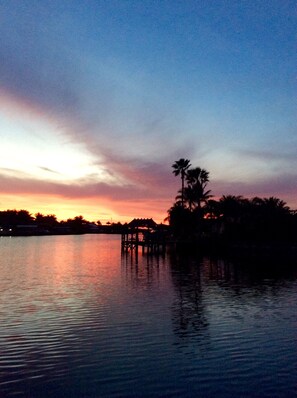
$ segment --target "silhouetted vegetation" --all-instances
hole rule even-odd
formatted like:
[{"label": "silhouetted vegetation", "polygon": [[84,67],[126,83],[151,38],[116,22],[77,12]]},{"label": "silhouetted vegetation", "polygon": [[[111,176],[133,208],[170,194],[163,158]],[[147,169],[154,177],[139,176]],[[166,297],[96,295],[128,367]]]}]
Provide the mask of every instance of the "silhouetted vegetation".
[{"label": "silhouetted vegetation", "polygon": [[106,225],[102,225],[100,221],[93,222],[87,221],[82,215],[59,222],[54,214],[44,215],[38,212],[34,216],[26,210],[6,210],[4,211],[0,211],[0,236],[14,236],[12,235],[20,236],[59,234],[72,234],[95,233],[122,233],[122,231],[126,226],[126,224],[122,225],[121,223],[109,223]]},{"label": "silhouetted vegetation", "polygon": [[262,198],[256,197],[249,199],[239,196],[225,195],[215,201],[207,187],[209,180],[209,173],[205,170],[198,167],[194,168],[186,167],[190,165],[190,160],[181,159],[173,164],[173,173],[177,175],[182,174],[182,181],[186,182],[178,192],[172,207],[168,211],[168,219],[174,238],[180,241],[204,242],[204,244],[254,246],[297,245],[297,212],[290,209],[285,202],[276,197]]},{"label": "silhouetted vegetation", "polygon": [[[172,237],[177,242],[185,242],[193,244],[201,243],[206,247],[224,247],[228,246],[237,247],[278,247],[297,246],[297,211],[291,210],[283,200],[275,197],[263,198],[255,197],[250,199],[240,196],[224,195],[218,200],[214,200],[208,187],[209,179],[209,172],[199,167],[192,167],[189,159],[182,158],[172,164],[174,176],[181,176],[181,188],[178,192],[172,207],[168,210],[168,220]],[[54,214],[44,215],[38,212],[34,216],[26,210],[21,210],[12,210],[0,211],[0,235],[35,235],[58,234],[109,233],[123,233],[128,229],[128,224],[114,223],[109,223],[102,225],[100,221],[90,222],[80,215],[60,222]]]},{"label": "silhouetted vegetation", "polygon": [[175,162],[172,166],[174,170],[173,169],[173,174],[174,172],[175,176],[181,175],[182,184],[181,193],[181,203],[183,207],[184,201],[184,182],[187,170],[189,169],[190,165],[190,161],[187,159],[185,159],[181,158],[181,159]]}]

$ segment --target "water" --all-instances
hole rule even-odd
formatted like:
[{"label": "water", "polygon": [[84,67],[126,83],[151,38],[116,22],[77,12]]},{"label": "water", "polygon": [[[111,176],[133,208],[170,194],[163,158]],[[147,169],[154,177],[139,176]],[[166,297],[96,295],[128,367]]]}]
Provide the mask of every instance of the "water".
[{"label": "water", "polygon": [[119,236],[85,235],[81,236],[17,237],[0,239],[0,398],[13,397],[47,398],[76,397],[291,397],[297,396],[297,271],[297,261],[276,260],[274,265],[271,260],[228,261],[186,257],[168,253],[164,258],[139,255],[138,265],[130,254],[121,256]]}]

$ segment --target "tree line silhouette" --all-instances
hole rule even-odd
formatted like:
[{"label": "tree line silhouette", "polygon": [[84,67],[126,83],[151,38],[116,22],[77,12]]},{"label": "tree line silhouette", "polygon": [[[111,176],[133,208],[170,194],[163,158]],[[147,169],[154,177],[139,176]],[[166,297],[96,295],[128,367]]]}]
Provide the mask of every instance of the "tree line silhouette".
[{"label": "tree line silhouette", "polygon": [[289,208],[283,200],[275,197],[263,198],[255,197],[250,199],[240,196],[224,195],[216,201],[207,188],[209,181],[209,172],[199,167],[192,168],[189,159],[181,158],[172,165],[174,176],[181,176],[181,187],[172,206],[168,211],[168,222],[176,239],[185,240],[206,240],[218,243],[241,244],[287,244],[297,243],[297,212]]},{"label": "tree line silhouette", "polygon": [[33,235],[56,234],[70,234],[93,233],[101,233],[99,232],[112,233],[119,232],[122,226],[122,223],[107,223],[107,225],[103,225],[99,220],[91,222],[87,220],[81,215],[66,220],[58,221],[56,215],[53,214],[45,215],[39,212],[33,216],[28,210],[17,210],[12,210],[0,211],[0,235]]},{"label": "tree line silhouette", "polygon": [[[181,187],[178,191],[174,203],[168,211],[167,221],[168,221],[171,235],[174,240],[191,242],[195,244],[199,242],[221,245],[235,244],[258,245],[271,245],[276,244],[297,245],[297,211],[289,208],[283,200],[275,197],[263,198],[255,197],[250,199],[240,196],[224,195],[216,201],[208,188],[209,178],[209,171],[199,167],[192,167],[189,159],[181,158],[172,164],[174,175],[181,177]],[[82,215],[59,222],[54,214],[44,215],[39,212],[33,216],[28,210],[0,210],[0,235],[70,234],[91,233],[123,233],[128,224],[114,223],[107,225],[102,225],[100,221],[88,222]]]}]

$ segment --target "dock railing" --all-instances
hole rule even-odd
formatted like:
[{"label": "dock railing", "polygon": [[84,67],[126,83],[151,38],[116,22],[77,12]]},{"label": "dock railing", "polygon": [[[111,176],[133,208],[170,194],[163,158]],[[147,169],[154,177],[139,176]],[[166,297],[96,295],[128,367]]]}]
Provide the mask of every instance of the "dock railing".
[{"label": "dock railing", "polygon": [[156,253],[165,252],[166,246],[166,239],[165,235],[163,231],[154,230],[152,231],[147,229],[145,230],[137,228],[130,228],[123,232],[121,240],[122,251],[126,252],[136,250],[134,251],[138,251],[138,248],[141,247],[143,252],[152,253]]}]

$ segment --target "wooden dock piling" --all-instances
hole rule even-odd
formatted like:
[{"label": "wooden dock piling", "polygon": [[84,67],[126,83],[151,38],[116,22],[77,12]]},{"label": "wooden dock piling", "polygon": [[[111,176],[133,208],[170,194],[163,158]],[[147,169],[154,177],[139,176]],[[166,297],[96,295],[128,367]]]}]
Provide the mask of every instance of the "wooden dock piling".
[{"label": "wooden dock piling", "polygon": [[122,251],[126,252],[131,251],[135,251],[137,254],[140,246],[142,249],[142,253],[153,254],[164,253],[166,248],[166,241],[164,231],[160,230],[155,222],[151,219],[135,219],[130,223],[129,223],[126,231],[122,234],[121,243]]}]

